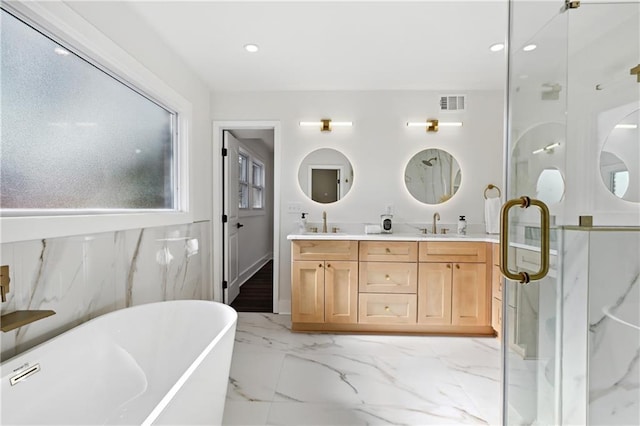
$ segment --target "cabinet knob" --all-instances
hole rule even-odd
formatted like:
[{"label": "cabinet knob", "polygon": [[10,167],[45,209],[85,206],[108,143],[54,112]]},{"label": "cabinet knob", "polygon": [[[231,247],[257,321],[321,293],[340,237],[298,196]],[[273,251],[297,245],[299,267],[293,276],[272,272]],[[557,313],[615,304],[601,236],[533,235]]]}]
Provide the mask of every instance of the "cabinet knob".
[{"label": "cabinet knob", "polygon": [[318,266],[319,268],[323,268],[321,267],[324,265],[320,264]]},{"label": "cabinet knob", "polygon": [[391,250],[389,248],[385,248],[385,252],[389,254],[390,252],[391,254]]},{"label": "cabinet knob", "polygon": [[459,264],[456,264],[456,269],[460,269],[460,268]]},{"label": "cabinet knob", "polygon": [[389,281],[390,279],[390,278],[389,274],[386,274],[385,276],[385,280]]},{"label": "cabinet knob", "polygon": [[451,268],[451,264],[447,264],[446,266],[449,270]]},{"label": "cabinet knob", "polygon": [[389,306],[385,306],[385,311],[389,311],[390,310]]},{"label": "cabinet knob", "polygon": [[327,264],[327,267],[331,267],[331,264]]}]

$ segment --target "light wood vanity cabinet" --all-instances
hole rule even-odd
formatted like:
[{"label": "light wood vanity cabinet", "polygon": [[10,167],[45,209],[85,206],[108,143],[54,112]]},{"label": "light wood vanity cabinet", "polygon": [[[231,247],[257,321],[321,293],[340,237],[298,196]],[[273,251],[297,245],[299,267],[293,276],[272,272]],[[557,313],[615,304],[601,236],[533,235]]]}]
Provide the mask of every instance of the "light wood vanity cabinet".
[{"label": "light wood vanity cabinet", "polygon": [[366,324],[416,324],[417,295],[417,257],[418,247],[417,242],[364,241],[360,243],[359,286],[359,323]]},{"label": "light wood vanity cabinet", "polygon": [[292,244],[292,328],[297,331],[400,332],[455,334],[493,334],[491,323],[491,244],[483,242],[437,241],[370,241],[294,240]]},{"label": "light wood vanity cabinet", "polygon": [[357,322],[357,300],[358,282],[357,241],[294,241],[292,248],[292,323],[323,323],[348,324]]},{"label": "light wood vanity cabinet", "polygon": [[[490,269],[488,270],[486,263],[488,247],[486,243],[480,242],[427,242],[419,242],[419,264],[418,322],[424,324],[462,326],[488,326],[490,311],[488,282],[490,282]],[[447,259],[451,261],[442,262]]]},{"label": "light wood vanity cabinet", "polygon": [[492,310],[491,323],[496,335],[499,339],[501,338],[502,320],[503,313],[502,312],[503,288],[502,289],[503,283],[500,267],[500,246],[496,243],[492,244]]}]

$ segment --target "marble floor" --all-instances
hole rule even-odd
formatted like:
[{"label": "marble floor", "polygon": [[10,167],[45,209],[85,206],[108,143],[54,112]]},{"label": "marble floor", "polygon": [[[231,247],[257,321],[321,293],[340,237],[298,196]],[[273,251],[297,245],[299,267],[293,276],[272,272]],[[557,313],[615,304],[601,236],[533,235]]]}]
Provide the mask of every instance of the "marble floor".
[{"label": "marble floor", "polygon": [[358,425],[381,424],[406,425],[483,424],[498,424],[500,420],[500,377],[499,342],[492,338],[310,334],[290,332],[290,316],[258,313],[239,313],[239,317],[223,423],[229,425]]}]

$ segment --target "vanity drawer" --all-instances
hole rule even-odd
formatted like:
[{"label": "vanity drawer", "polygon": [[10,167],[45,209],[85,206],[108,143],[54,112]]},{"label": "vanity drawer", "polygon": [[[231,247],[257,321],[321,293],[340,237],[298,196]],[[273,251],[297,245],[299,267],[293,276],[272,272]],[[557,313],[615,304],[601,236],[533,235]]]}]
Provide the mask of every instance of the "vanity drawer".
[{"label": "vanity drawer", "polygon": [[487,253],[487,243],[481,242],[454,242],[432,241],[423,241],[419,243],[419,262],[441,262],[482,263],[486,261]]},{"label": "vanity drawer", "polygon": [[417,298],[415,294],[389,294],[367,293],[360,293],[359,298],[359,323],[364,324],[416,324],[417,310]]},{"label": "vanity drawer", "polygon": [[392,263],[386,262],[360,262],[359,275],[359,291],[366,293],[416,293],[417,287],[417,263],[410,263],[396,262]]},{"label": "vanity drawer", "polygon": [[307,240],[296,240],[292,242],[292,256],[294,260],[358,260],[358,241],[353,241],[335,240],[329,241]]},{"label": "vanity drawer", "polygon": [[418,247],[417,242],[369,241],[362,241],[360,244],[360,261],[379,262],[415,262],[417,258]]}]

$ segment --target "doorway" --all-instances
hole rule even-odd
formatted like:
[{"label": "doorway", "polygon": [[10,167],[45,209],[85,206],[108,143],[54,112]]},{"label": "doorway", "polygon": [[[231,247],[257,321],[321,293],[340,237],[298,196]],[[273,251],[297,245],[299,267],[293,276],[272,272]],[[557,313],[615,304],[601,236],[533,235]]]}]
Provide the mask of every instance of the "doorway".
[{"label": "doorway", "polygon": [[[279,134],[278,123],[272,122],[214,122],[214,148],[216,159],[214,163],[219,165],[218,172],[213,173],[214,204],[213,209],[214,217],[221,217],[220,221],[215,220],[212,229],[214,299],[231,305],[234,301],[245,311],[277,312],[278,288],[278,240],[279,228],[277,219],[279,215],[278,202],[279,197],[276,174],[276,150]],[[243,297],[242,288],[246,285],[245,290],[250,302],[238,300]]]}]

